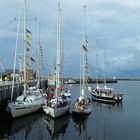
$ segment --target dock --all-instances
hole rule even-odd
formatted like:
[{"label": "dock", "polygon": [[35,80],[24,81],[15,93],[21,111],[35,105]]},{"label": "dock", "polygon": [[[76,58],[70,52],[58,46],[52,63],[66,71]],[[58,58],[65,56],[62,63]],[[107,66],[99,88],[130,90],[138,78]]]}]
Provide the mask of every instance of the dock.
[{"label": "dock", "polygon": [[[5,107],[8,102],[9,99],[10,101],[11,96],[12,82],[13,81],[3,81],[1,82],[0,83],[0,108],[3,107]],[[23,83],[15,83],[14,90],[14,99],[22,93],[23,89]],[[46,88],[47,86],[47,81],[46,79],[42,79],[44,80],[40,81],[40,84],[42,88]],[[28,81],[28,85],[30,86],[34,86],[37,82],[37,80],[31,80],[33,81]]]}]

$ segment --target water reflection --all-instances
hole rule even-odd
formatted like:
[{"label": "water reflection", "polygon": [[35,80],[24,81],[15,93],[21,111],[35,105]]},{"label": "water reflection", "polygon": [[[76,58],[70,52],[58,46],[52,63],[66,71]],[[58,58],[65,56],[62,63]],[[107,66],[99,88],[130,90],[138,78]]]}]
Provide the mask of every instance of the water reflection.
[{"label": "water reflection", "polygon": [[74,128],[78,134],[80,136],[81,140],[91,140],[91,136],[88,136],[87,128],[87,124],[89,115],[80,116],[78,115],[73,114],[72,117],[72,119],[74,123]]},{"label": "water reflection", "polygon": [[115,104],[101,103],[93,101],[94,109],[94,125],[93,129],[95,130],[93,133],[95,139],[98,140],[103,139],[105,140],[112,139],[114,134],[113,133],[115,132],[112,133],[114,127],[113,127],[116,122],[120,122],[118,121],[121,116],[120,116],[119,112],[122,112],[123,110],[123,104],[121,103]]},{"label": "water reflection", "polygon": [[100,102],[92,100],[92,102],[93,106],[103,108],[111,108],[115,109],[115,108],[120,110],[121,108],[122,110],[123,104],[122,102],[118,103],[112,103]]},{"label": "water reflection", "polygon": [[12,121],[12,124],[11,124],[9,136],[11,136],[11,138],[15,138],[19,136],[17,135],[21,134],[20,136],[22,137],[20,138],[27,139],[28,137],[28,136],[30,133],[32,129],[35,125],[37,121],[38,121],[41,116],[41,115],[40,113],[37,113],[29,115],[19,118],[18,118]]},{"label": "water reflection", "polygon": [[17,140],[19,139],[21,140],[28,139],[28,136],[30,132],[34,126],[37,121],[41,116],[40,112],[31,114],[26,116],[14,119],[13,120],[9,114],[5,112],[3,116],[3,117],[0,118],[0,139],[11,139],[9,140],[13,139]]},{"label": "water reflection", "polygon": [[64,139],[64,135],[66,132],[66,130],[69,124],[70,120],[70,116],[71,115],[67,114],[65,115],[64,115],[56,119],[51,118],[50,116],[44,115],[44,121],[46,125],[47,129],[49,132],[50,136],[52,140],[57,139]]},{"label": "water reflection", "polygon": [[1,113],[0,118],[0,139],[6,139],[8,137],[9,129],[11,123],[11,119],[12,119],[9,113],[5,111],[0,110]]}]

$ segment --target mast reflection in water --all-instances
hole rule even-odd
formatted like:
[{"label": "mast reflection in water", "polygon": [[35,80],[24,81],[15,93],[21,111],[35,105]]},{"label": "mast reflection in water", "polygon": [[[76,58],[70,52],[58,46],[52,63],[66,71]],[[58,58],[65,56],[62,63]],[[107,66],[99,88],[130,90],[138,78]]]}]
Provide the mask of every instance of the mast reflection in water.
[{"label": "mast reflection in water", "polygon": [[56,119],[51,118],[50,116],[44,115],[44,121],[46,124],[47,129],[49,132],[51,139],[52,140],[64,139],[64,135],[66,132],[66,130],[69,124],[70,120],[70,115],[68,114],[66,115],[64,115]]},{"label": "mast reflection in water", "polygon": [[[124,97],[123,104],[108,104],[92,101],[93,108],[92,112],[88,116],[82,117],[77,117],[70,115],[63,116],[55,120],[47,116],[43,111],[28,115],[20,118],[12,119],[10,115],[6,112],[0,110],[0,140],[49,140],[51,139],[68,140],[123,140],[127,139],[128,140],[140,140],[140,134],[139,132],[140,128],[140,93],[137,91],[140,91],[140,81],[135,82],[122,81],[115,84],[110,84],[109,86],[114,88],[114,86],[119,90],[125,95]],[[79,84],[70,86],[68,89],[71,88],[72,98],[73,102],[80,95],[76,94],[79,90]]]},{"label": "mast reflection in water", "polygon": [[[113,122],[114,124],[119,120],[115,117],[119,117],[120,119],[119,112],[122,112],[123,108],[123,107],[122,103],[117,103],[113,104],[107,103],[101,103],[94,101],[93,100],[93,105],[95,106],[94,110],[94,114],[95,112],[97,113],[95,114],[94,115],[94,119],[92,125],[94,122],[94,124],[91,128],[91,125],[89,129],[92,128],[93,132],[92,134],[94,138],[94,139],[99,140],[104,138],[104,140],[113,139],[114,131],[112,134],[112,130],[114,130],[113,126]],[[117,119],[114,119],[115,118]],[[119,127],[118,128],[119,130]],[[117,131],[116,132],[117,134]]]},{"label": "mast reflection in water", "polygon": [[[35,132],[32,132],[35,127],[35,124],[36,126],[38,120],[39,120],[41,116],[40,112],[34,113],[29,115],[14,119],[12,119],[10,115],[6,112],[4,112],[4,118],[3,116],[0,120],[3,122],[1,122],[0,123],[1,124],[3,123],[5,125],[1,125],[0,126],[0,132],[2,132],[2,130],[4,131],[3,132],[1,136],[1,139],[11,139],[20,140],[18,139],[22,140],[27,139]],[[5,126],[5,130],[4,128],[3,130],[3,126]]]},{"label": "mast reflection in water", "polygon": [[90,114],[81,116],[76,114],[73,114],[72,117],[72,119],[74,123],[74,127],[79,136],[80,136],[81,140],[91,140],[91,136],[88,136],[87,127],[87,122],[89,121],[87,121]]}]

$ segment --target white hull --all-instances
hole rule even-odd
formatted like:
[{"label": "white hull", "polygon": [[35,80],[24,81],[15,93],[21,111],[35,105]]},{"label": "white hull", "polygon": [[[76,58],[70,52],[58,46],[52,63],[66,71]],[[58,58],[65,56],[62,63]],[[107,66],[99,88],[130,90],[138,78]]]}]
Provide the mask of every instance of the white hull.
[{"label": "white hull", "polygon": [[64,114],[69,111],[70,105],[69,103],[68,105],[67,105],[63,107],[57,107],[59,108],[52,107],[46,106],[48,105],[43,106],[43,109],[47,115],[49,115],[54,118],[56,118],[63,115]]},{"label": "white hull", "polygon": [[[8,108],[11,113],[13,118],[19,117],[25,115],[32,113],[36,111],[37,111],[42,108],[45,101],[45,98],[41,95],[35,96],[37,95],[29,95],[31,96],[27,96],[26,100],[22,100],[20,101],[18,100],[14,102],[8,104]],[[20,99],[20,97],[23,98],[22,94],[21,96],[20,96],[16,99]]]},{"label": "white hull", "polygon": [[9,108],[11,112],[13,118],[19,117],[25,115],[32,113],[39,110],[40,109],[41,109],[43,104],[29,104],[27,105],[15,105],[9,106]]}]

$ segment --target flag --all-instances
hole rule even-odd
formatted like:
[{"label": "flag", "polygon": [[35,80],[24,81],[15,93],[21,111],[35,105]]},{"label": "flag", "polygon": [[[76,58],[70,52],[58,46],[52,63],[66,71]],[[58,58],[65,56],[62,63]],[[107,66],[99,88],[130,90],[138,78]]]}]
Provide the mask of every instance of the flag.
[{"label": "flag", "polygon": [[31,61],[35,62],[35,61],[31,56]]},{"label": "flag", "polygon": [[29,34],[26,34],[26,38],[30,40],[31,40],[31,38]]},{"label": "flag", "polygon": [[31,51],[30,50],[27,46],[27,52]]},{"label": "flag", "polygon": [[88,52],[87,48],[83,43],[83,47],[84,51]]},{"label": "flag", "polygon": [[21,55],[20,57],[19,55],[19,59],[22,59]]},{"label": "flag", "polygon": [[86,38],[85,42],[88,43],[88,40]]},{"label": "flag", "polygon": [[40,58],[43,59],[43,55],[41,55]]},{"label": "flag", "polygon": [[31,46],[29,42],[26,41],[26,46]]},{"label": "flag", "polygon": [[27,29],[26,29],[26,33],[33,34]]}]

